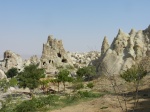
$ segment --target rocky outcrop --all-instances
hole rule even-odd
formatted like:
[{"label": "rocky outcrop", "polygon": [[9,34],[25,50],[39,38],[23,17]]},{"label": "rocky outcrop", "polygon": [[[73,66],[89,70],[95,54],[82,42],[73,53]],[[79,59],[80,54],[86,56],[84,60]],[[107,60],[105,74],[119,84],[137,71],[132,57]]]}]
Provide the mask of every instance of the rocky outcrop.
[{"label": "rocky outcrop", "polygon": [[71,58],[73,62],[73,64],[75,68],[79,68],[87,66],[90,64],[91,64],[92,61],[98,59],[99,55],[100,57],[100,52],[94,51],[90,51],[92,52],[82,53],[76,53],[78,52],[74,53],[70,53]]},{"label": "rocky outcrop", "polygon": [[110,47],[106,36],[105,36],[102,44],[101,51],[101,55],[103,55],[108,49]]},{"label": "rocky outcrop", "polygon": [[47,42],[44,45],[43,43],[43,48],[42,55],[40,61],[41,62],[40,65],[41,68],[45,68],[47,73],[51,72],[55,72],[57,68],[57,67],[70,65],[71,66],[73,65],[72,62],[71,58],[65,50],[63,46],[62,40],[58,40],[54,39],[52,35],[48,36]]},{"label": "rocky outcrop", "polygon": [[17,54],[9,50],[8,50],[4,52],[4,58],[5,59],[1,60],[0,64],[0,68],[5,72],[10,69],[10,68],[15,67],[19,69],[21,69],[23,66],[23,60],[20,55]]},{"label": "rocky outcrop", "polygon": [[30,57],[30,59],[24,61],[24,66],[29,66],[31,64],[39,64],[40,63],[40,59],[36,56],[38,55],[34,55]]},{"label": "rocky outcrop", "polygon": [[121,30],[119,30],[117,35],[116,37],[107,51],[103,49],[105,48],[102,45],[102,52],[103,52],[100,58],[99,59],[99,63],[97,66],[97,70],[99,74],[118,74],[124,70],[131,67],[134,64],[142,59],[143,57],[150,56],[150,25],[147,29],[138,31],[136,32],[133,28],[128,35]]},{"label": "rocky outcrop", "polygon": [[3,72],[0,68],[0,79],[2,79],[7,78],[7,77],[4,72],[4,70]]}]

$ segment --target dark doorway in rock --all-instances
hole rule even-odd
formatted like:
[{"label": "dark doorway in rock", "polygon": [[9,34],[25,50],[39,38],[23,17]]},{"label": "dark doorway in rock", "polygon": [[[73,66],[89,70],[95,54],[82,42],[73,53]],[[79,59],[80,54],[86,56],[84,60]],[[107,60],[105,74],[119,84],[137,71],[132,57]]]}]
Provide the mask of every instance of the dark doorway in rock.
[{"label": "dark doorway in rock", "polygon": [[43,62],[43,65],[45,65],[45,62]]},{"label": "dark doorway in rock", "polygon": [[61,58],[61,54],[59,53],[57,53],[57,55],[60,59]]},{"label": "dark doorway in rock", "polygon": [[49,63],[51,63],[51,60],[49,60]]},{"label": "dark doorway in rock", "polygon": [[67,63],[67,59],[62,59],[63,64],[64,63]]}]

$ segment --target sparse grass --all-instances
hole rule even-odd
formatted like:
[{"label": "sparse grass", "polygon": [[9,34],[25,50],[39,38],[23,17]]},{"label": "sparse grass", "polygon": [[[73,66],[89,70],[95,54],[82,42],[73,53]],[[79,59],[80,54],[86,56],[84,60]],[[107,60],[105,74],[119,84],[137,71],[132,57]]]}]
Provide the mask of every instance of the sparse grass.
[{"label": "sparse grass", "polygon": [[90,91],[78,91],[77,93],[70,95],[61,96],[55,95],[42,96],[35,98],[30,99],[32,100],[27,100],[20,103],[21,104],[14,103],[10,103],[12,104],[7,105],[0,110],[0,112],[38,112],[36,111],[45,112],[51,110],[52,110],[65,107],[68,106],[76,104],[80,102],[89,100],[90,99],[97,98],[102,96],[102,94],[98,93],[94,93]]}]

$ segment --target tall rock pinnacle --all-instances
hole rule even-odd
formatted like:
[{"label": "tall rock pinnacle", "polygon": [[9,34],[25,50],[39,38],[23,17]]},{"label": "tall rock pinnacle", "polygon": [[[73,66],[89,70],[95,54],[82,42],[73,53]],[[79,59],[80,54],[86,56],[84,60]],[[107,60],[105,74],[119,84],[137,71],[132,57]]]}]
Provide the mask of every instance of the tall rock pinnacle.
[{"label": "tall rock pinnacle", "polygon": [[101,55],[102,55],[106,52],[109,47],[110,47],[106,36],[105,36],[103,40],[102,46],[101,49]]}]

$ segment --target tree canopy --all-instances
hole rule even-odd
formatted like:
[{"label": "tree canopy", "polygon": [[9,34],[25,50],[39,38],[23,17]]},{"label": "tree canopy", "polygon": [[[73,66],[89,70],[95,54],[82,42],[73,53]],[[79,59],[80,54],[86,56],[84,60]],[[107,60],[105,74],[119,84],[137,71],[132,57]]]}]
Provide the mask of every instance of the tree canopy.
[{"label": "tree canopy", "polygon": [[96,68],[93,66],[86,66],[88,67],[79,68],[77,71],[77,77],[79,78],[83,78],[83,76],[85,80],[89,80],[95,76],[96,74]]},{"label": "tree canopy", "polygon": [[18,73],[18,72],[17,68],[13,68],[9,69],[6,73],[6,76],[9,78],[11,78],[17,75]]},{"label": "tree canopy", "polygon": [[25,70],[19,73],[17,79],[18,77],[18,83],[19,87],[23,87],[24,88],[28,87],[30,90],[33,89],[37,88],[40,84],[40,78],[44,78],[45,77],[44,70],[45,69],[39,69],[37,65],[31,65],[27,66],[23,69]]}]

